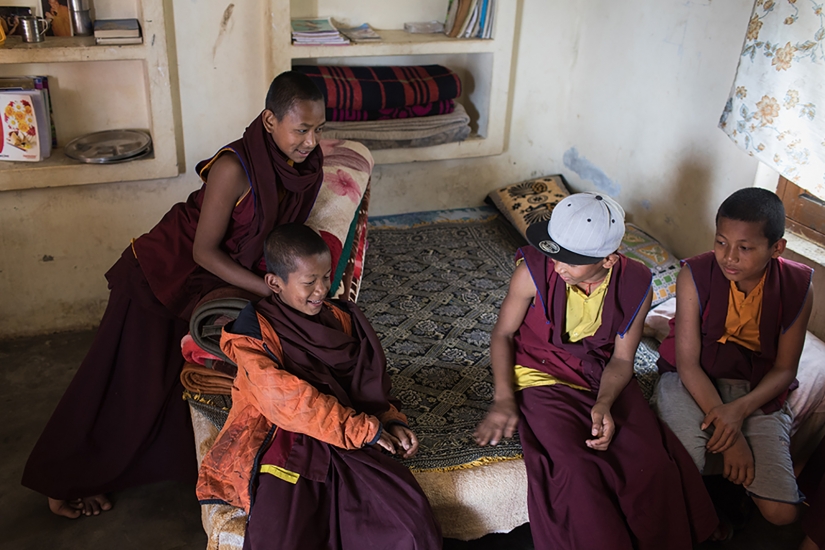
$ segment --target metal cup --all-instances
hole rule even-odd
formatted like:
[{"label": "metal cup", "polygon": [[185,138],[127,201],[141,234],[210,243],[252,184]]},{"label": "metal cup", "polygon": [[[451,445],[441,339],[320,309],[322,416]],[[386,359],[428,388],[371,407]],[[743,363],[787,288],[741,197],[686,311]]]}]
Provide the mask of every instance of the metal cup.
[{"label": "metal cup", "polygon": [[74,36],[89,36],[93,34],[93,24],[90,15],[90,7],[89,0],[68,0],[68,8],[69,8],[72,30]]},{"label": "metal cup", "polygon": [[50,21],[42,17],[30,16],[19,16],[18,19],[21,29],[22,37],[23,42],[27,42],[31,43],[44,41],[44,36],[50,25]]}]

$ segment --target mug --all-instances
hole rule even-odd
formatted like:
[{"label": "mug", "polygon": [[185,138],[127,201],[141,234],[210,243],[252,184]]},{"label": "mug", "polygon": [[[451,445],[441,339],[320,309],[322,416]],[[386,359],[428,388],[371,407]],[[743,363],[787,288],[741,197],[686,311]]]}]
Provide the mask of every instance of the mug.
[{"label": "mug", "polygon": [[44,41],[44,36],[50,25],[50,20],[41,17],[31,16],[19,16],[18,18],[21,28],[22,38],[23,42],[40,42]]}]

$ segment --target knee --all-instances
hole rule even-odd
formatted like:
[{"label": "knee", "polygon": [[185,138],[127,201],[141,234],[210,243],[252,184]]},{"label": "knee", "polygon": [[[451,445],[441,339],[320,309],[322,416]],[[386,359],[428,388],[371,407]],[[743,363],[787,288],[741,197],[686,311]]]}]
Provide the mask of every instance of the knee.
[{"label": "knee", "polygon": [[773,525],[782,526],[792,524],[798,519],[799,513],[799,507],[793,504],[773,502],[755,498],[754,500],[764,518]]}]

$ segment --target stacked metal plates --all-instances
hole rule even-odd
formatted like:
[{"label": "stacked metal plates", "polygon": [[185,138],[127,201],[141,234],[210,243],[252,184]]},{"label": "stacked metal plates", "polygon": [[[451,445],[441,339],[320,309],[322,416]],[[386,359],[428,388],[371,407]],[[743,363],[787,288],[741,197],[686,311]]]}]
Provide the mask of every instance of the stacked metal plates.
[{"label": "stacked metal plates", "polygon": [[152,142],[151,137],[148,133],[138,130],[120,129],[91,133],[73,140],[65,146],[64,152],[67,157],[86,163],[106,164],[122,162],[140,159],[150,154],[152,150]]}]

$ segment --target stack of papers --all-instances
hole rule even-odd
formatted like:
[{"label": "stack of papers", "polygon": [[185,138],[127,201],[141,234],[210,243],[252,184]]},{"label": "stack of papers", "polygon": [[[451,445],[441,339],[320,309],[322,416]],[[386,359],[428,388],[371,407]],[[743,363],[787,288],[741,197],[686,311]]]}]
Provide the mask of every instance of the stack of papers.
[{"label": "stack of papers", "polygon": [[313,19],[291,19],[293,43],[297,45],[347,45],[351,42],[338,31],[329,18],[317,18]]},{"label": "stack of papers", "polygon": [[359,26],[350,28],[343,28],[339,31],[354,42],[374,42],[382,40],[381,36],[375,32],[369,24],[365,23]]}]

